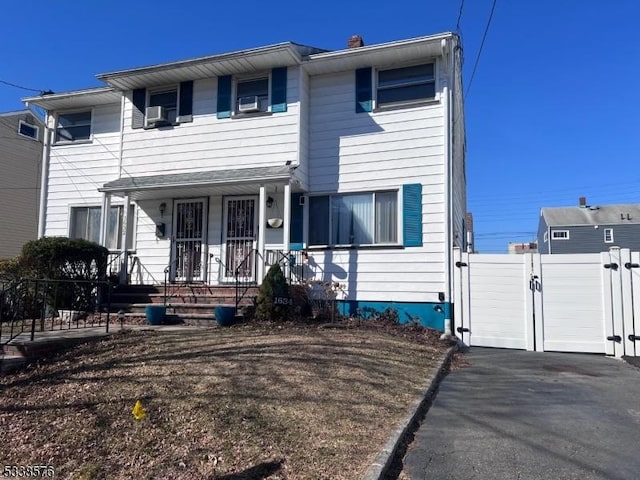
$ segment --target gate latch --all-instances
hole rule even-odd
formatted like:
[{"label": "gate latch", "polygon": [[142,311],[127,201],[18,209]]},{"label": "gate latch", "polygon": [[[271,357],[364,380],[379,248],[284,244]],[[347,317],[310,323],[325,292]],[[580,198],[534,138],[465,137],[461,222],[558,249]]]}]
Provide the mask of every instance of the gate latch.
[{"label": "gate latch", "polygon": [[603,265],[605,269],[609,269],[616,270],[618,269],[618,265],[619,264],[611,262],[613,263],[605,264]]},{"label": "gate latch", "polygon": [[464,333],[469,332],[471,331],[467,328],[463,327],[457,327],[456,331],[459,333]]},{"label": "gate latch", "polygon": [[640,336],[631,334],[627,336],[630,341],[635,341],[640,340]]},{"label": "gate latch", "polygon": [[609,341],[613,341],[617,343],[619,343],[622,341],[622,337],[619,335],[615,335],[611,336],[608,336],[607,339]]},{"label": "gate latch", "polygon": [[625,263],[625,268],[629,269],[636,268],[640,268],[640,264],[628,262]]}]

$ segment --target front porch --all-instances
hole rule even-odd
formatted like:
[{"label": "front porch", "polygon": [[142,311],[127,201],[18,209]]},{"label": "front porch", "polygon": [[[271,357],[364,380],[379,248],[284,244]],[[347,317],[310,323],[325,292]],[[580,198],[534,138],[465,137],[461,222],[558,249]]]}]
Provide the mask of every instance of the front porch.
[{"label": "front porch", "polygon": [[99,240],[107,247],[113,236],[113,206],[117,206],[120,217],[118,232],[122,248],[111,253],[109,270],[112,276],[118,275],[119,284],[148,285],[260,285],[269,267],[278,262],[291,284],[304,281],[304,256],[302,250],[302,216],[301,192],[292,192],[292,184],[299,191],[299,182],[292,177],[293,169],[287,166],[280,168],[271,167],[119,179],[104,185]]}]

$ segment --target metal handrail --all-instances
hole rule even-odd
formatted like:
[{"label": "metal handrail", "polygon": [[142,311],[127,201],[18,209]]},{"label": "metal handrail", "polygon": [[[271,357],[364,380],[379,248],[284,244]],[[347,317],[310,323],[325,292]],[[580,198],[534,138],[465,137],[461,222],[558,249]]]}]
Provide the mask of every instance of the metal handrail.
[{"label": "metal handrail", "polygon": [[[254,248],[247,253],[243,259],[235,268],[233,272],[235,287],[235,314],[238,314],[239,305],[249,288],[255,282],[244,282],[244,291],[240,293],[241,288],[240,275],[241,270],[252,255],[255,255],[256,259],[260,256],[260,252]],[[224,268],[227,273],[230,269],[228,265],[219,257],[215,257],[214,260]],[[256,262],[254,262],[253,268],[255,276]]]}]

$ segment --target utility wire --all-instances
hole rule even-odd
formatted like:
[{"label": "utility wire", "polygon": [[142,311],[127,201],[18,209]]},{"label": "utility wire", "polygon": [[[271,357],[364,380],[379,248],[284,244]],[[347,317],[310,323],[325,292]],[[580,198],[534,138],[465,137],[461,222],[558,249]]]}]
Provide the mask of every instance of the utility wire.
[{"label": "utility wire", "polygon": [[461,2],[458,14],[456,25],[456,32],[459,33],[460,33],[460,23],[463,11],[464,4],[464,0],[461,0]]},{"label": "utility wire", "polygon": [[6,81],[0,79],[0,83],[16,88],[28,91],[36,92],[41,93],[45,92],[45,90],[29,88]]},{"label": "utility wire", "polygon": [[491,11],[485,29],[481,43],[474,65],[471,77],[466,89],[465,100],[467,100],[469,96],[470,90],[478,65],[485,42],[490,26],[494,12],[497,0],[493,0]]}]

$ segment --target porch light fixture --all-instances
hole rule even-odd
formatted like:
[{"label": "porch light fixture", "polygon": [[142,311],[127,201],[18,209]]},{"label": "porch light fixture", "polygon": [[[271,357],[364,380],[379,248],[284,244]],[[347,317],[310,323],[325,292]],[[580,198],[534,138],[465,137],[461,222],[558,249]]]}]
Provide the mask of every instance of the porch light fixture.
[{"label": "porch light fixture", "polygon": [[269,196],[266,201],[266,204],[267,208],[271,208],[273,206],[274,200],[271,196]]},{"label": "porch light fixture", "polygon": [[162,219],[164,216],[164,215],[166,208],[166,204],[167,203],[164,202],[160,203],[159,208],[159,209],[161,217]]}]

